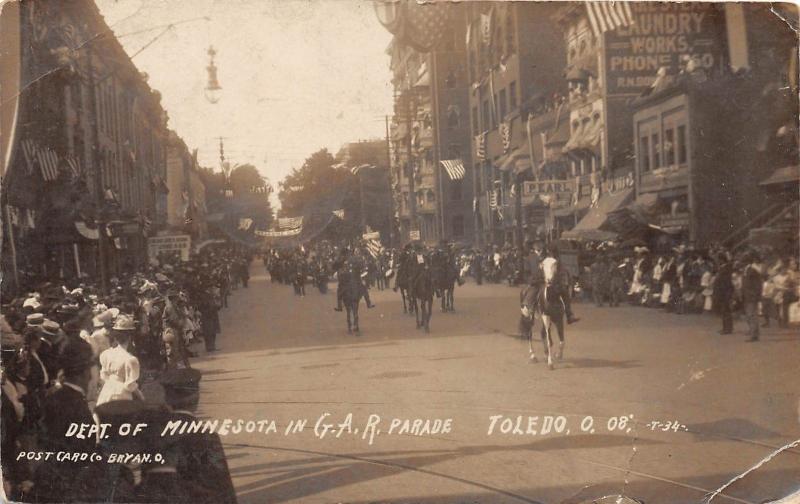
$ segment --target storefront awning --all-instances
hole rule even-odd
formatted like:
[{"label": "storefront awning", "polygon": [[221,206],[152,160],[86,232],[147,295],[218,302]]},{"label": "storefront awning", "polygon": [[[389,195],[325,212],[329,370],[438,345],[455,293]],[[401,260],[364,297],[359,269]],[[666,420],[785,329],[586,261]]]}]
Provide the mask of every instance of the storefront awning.
[{"label": "storefront awning", "polygon": [[779,168],[763,181],[758,184],[761,186],[765,186],[790,183],[800,181],[800,165],[793,166],[788,166]]},{"label": "storefront awning", "polygon": [[629,188],[614,193],[606,194],[600,197],[595,206],[591,207],[586,215],[573,229],[563,233],[562,237],[568,239],[575,239],[591,241],[614,239],[617,233],[601,229],[605,226],[608,219],[608,214],[630,203],[634,195],[633,189]]}]

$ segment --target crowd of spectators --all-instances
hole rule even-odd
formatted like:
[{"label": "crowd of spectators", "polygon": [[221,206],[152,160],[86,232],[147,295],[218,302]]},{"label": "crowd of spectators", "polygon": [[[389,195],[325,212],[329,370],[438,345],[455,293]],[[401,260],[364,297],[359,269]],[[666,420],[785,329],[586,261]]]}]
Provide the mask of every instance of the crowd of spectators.
[{"label": "crowd of spectators", "polygon": [[[164,398],[196,397],[200,374],[191,369],[190,358],[202,351],[214,352],[220,327],[218,314],[233,289],[247,284],[250,253],[225,245],[196,254],[188,261],[164,257],[152,261],[146,270],[110,279],[106,293],[90,278],[44,282],[9,300],[4,300],[0,331],[2,335],[2,468],[4,491],[13,500],[39,502],[94,501],[90,494],[105,502],[100,482],[85,479],[86,470],[99,465],[87,461],[58,464],[19,455],[36,452],[91,453],[112,449],[93,435],[82,439],[66,434],[72,423],[94,424],[122,409],[141,409],[153,402],[162,410],[178,404]],[[136,502],[156,478],[163,481],[163,468],[144,478],[147,467],[125,467],[132,478],[121,478],[130,483],[125,502]],[[149,386],[154,393],[142,393]]]}]

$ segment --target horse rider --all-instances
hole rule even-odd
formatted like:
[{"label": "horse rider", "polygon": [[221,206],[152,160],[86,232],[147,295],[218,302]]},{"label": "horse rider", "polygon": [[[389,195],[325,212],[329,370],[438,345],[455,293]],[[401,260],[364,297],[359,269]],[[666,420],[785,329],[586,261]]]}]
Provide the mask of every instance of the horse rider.
[{"label": "horse rider", "polygon": [[340,312],[343,310],[342,306],[343,290],[341,287],[344,283],[344,279],[349,278],[356,278],[361,288],[361,294],[364,298],[368,308],[373,308],[375,305],[371,303],[369,296],[369,291],[363,280],[362,275],[365,265],[358,248],[348,257],[349,250],[345,249],[341,258],[337,262],[338,266],[337,271],[338,284],[337,289],[337,306],[333,309]]},{"label": "horse rider", "polygon": [[[538,263],[537,269],[532,272],[530,283],[531,289],[525,289],[528,291],[524,296],[526,300],[534,300],[539,299],[539,293],[543,287],[556,290],[550,290],[550,293],[559,297],[563,305],[568,325],[577,322],[581,319],[574,316],[571,307],[571,297],[568,292],[570,288],[567,274],[557,259],[557,254],[555,250],[549,249],[541,254],[542,259]],[[552,271],[545,271],[545,266],[552,269]],[[535,248],[532,256],[536,255]],[[529,308],[534,305],[528,304]]]}]

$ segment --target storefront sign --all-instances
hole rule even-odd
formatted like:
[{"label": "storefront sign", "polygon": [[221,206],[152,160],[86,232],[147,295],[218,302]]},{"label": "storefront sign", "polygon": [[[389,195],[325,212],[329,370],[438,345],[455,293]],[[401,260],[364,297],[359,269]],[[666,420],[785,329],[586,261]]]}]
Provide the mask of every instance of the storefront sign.
[{"label": "storefront sign", "polygon": [[707,71],[720,66],[724,47],[724,14],[721,5],[709,3],[687,2],[683,3],[669,2],[630,2],[635,22],[629,26],[606,32],[606,62],[607,88],[609,94],[639,94],[654,83],[659,68],[666,67],[668,76],[674,77],[685,63],[685,58],[692,57],[696,65]]},{"label": "storefront sign", "polygon": [[566,205],[572,200],[575,186],[574,180],[543,180],[539,181],[528,181],[523,183],[522,194],[522,202],[526,205],[533,203],[537,199],[547,205],[552,207]]},{"label": "storefront sign", "polygon": [[170,255],[179,253],[182,261],[188,261],[191,245],[191,237],[188,235],[169,235],[165,236],[152,237],[148,239],[148,256],[153,259],[157,259],[160,254],[165,254]]},{"label": "storefront sign", "polygon": [[412,240],[420,240],[420,231],[418,230],[411,230],[409,233],[409,239]]},{"label": "storefront sign", "polygon": [[688,184],[688,168],[684,167],[670,167],[649,173],[645,173],[641,175],[639,187],[639,192],[649,192],[674,188],[679,187],[686,187]]}]

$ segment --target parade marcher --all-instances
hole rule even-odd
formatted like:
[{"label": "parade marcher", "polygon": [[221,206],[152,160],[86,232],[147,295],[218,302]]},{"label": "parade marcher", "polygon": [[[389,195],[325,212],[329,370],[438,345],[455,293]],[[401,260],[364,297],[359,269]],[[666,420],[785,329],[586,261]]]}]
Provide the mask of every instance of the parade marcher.
[{"label": "parade marcher", "polygon": [[760,340],[758,313],[758,304],[761,299],[763,289],[762,267],[758,255],[751,252],[746,256],[744,260],[746,264],[743,274],[741,291],[745,315],[749,328],[749,338],[745,341],[752,342]]},{"label": "parade marcher", "polygon": [[722,328],[718,333],[722,335],[733,333],[732,300],[734,294],[733,275],[733,266],[728,252],[720,252],[717,257],[718,269],[713,282],[713,308],[720,314],[722,321]]},{"label": "parade marcher", "polygon": [[608,297],[609,285],[610,279],[609,264],[605,255],[601,254],[593,263],[590,268],[592,281],[592,293],[595,306],[602,307],[604,302]]},{"label": "parade marcher", "polygon": [[131,317],[127,315],[119,315],[112,329],[112,337],[117,345],[100,354],[100,375],[103,385],[97,399],[97,406],[109,401],[126,399],[131,400],[135,397],[140,399],[144,399],[137,383],[140,372],[139,360],[128,351],[135,326]]}]

